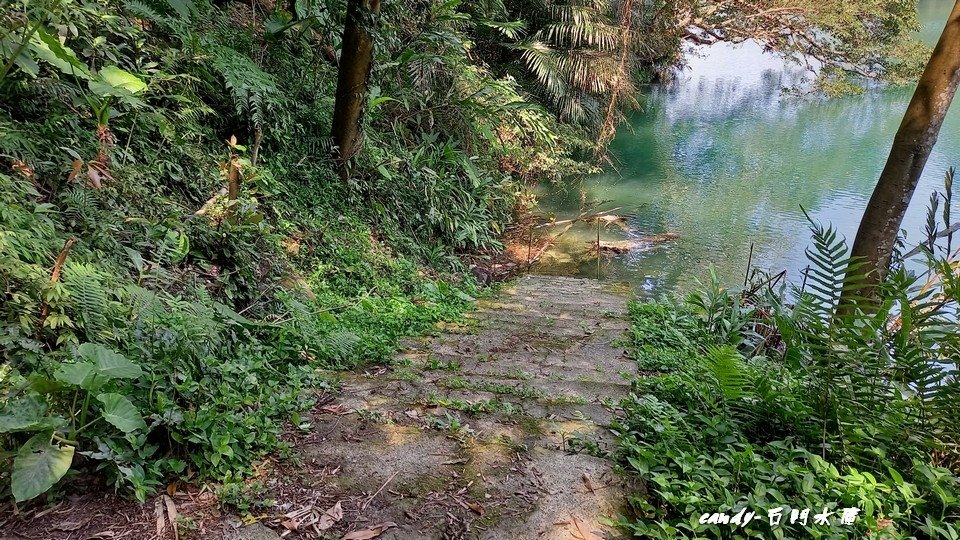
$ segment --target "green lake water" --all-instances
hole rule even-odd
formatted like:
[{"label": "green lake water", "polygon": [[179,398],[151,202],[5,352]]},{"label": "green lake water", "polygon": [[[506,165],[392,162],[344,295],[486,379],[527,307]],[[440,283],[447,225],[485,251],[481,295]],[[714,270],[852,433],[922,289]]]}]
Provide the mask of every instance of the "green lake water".
[{"label": "green lake water", "polygon": [[[598,209],[621,208],[617,213],[628,214],[629,232],[615,227],[602,230],[602,240],[615,241],[661,233],[676,233],[678,238],[625,254],[604,258],[600,270],[601,279],[629,282],[649,294],[689,288],[713,266],[725,285],[742,283],[752,243],[754,266],[774,271],[786,270],[789,278],[798,281],[806,262],[804,251],[809,242],[809,231],[801,206],[816,220],[832,224],[852,242],[862,214],[882,167],[913,88],[879,88],[862,95],[831,99],[791,96],[781,92],[811,75],[796,64],[763,52],[757,44],[747,43],[739,46],[721,45],[696,49],[689,55],[688,65],[670,85],[652,85],[645,90],[641,107],[619,131],[611,149],[618,170],[545,189],[540,198],[540,212],[562,219],[575,217],[586,203],[605,202]],[[941,187],[945,170],[960,163],[960,104],[955,104],[944,125],[903,225],[909,238],[919,238],[930,191]],[[537,272],[597,277],[597,258],[587,252],[597,233],[595,225],[580,224],[564,234],[538,267]],[[954,2],[947,0],[921,0],[920,14],[924,27],[920,38],[934,44]]]}]

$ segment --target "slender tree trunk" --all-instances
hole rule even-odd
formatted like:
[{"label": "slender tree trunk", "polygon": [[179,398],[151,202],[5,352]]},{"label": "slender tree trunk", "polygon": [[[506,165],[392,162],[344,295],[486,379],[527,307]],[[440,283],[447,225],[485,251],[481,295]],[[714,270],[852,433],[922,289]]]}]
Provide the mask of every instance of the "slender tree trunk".
[{"label": "slender tree trunk", "polygon": [[[866,287],[873,288],[882,281],[889,265],[903,218],[926,162],[936,141],[945,116],[960,82],[960,0],[951,12],[940,38],[922,75],[897,132],[887,161],[863,216],[851,253],[866,264],[858,273],[867,272]],[[847,303],[855,293],[847,289],[844,293],[843,303]]]},{"label": "slender tree trunk", "polygon": [[338,149],[337,157],[342,176],[346,171],[346,163],[359,149],[362,137],[361,121],[372,63],[373,41],[369,28],[380,10],[380,0],[348,0],[347,15],[343,35],[332,127],[333,140]]}]

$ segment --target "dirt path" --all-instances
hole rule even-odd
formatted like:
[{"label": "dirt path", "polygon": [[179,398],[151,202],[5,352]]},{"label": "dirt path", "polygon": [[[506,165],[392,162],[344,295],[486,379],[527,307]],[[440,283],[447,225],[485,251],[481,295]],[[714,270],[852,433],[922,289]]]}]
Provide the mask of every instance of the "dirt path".
[{"label": "dirt path", "polygon": [[594,539],[614,536],[612,530],[600,524],[601,516],[615,516],[624,502],[624,488],[606,460],[569,451],[576,441],[606,446],[604,425],[608,424],[618,401],[630,388],[622,374],[635,368],[614,343],[627,328],[625,298],[595,281],[545,276],[526,276],[504,289],[494,300],[481,301],[465,325],[447,327],[442,335],[412,343],[391,370],[347,376],[339,399],[314,418],[315,432],[300,449],[305,469],[321,475],[322,490],[352,502],[343,504],[345,515],[338,527],[351,531],[386,522],[396,524],[378,538],[402,540],[475,538],[513,540]]}]

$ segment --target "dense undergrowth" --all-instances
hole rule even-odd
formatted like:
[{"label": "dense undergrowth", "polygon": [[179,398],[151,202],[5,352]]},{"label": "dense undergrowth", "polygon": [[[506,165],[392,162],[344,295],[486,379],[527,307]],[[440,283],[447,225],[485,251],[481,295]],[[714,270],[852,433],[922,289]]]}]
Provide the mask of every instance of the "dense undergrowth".
[{"label": "dense undergrowth", "polygon": [[[338,177],[331,155],[329,126],[336,80],[336,55],[344,10],[341,2],[289,4],[190,1],[31,0],[3,4],[0,89],[0,424],[0,490],[21,502],[39,496],[63,478],[99,471],[111,483],[142,500],[164,483],[177,478],[201,481],[243,476],[259,456],[282,449],[281,429],[302,424],[301,412],[330,384],[323,371],[389,359],[400,335],[427,331],[435,320],[457,316],[478,291],[456,256],[464,251],[494,247],[517,207],[527,203],[522,181],[585,169],[571,158],[578,137],[543,109],[524,100],[512,78],[497,78],[470,56],[472,19],[453,2],[385,3],[379,26],[364,147],[345,182]],[[237,177],[238,193],[226,188]]]},{"label": "dense undergrowth", "polygon": [[[631,350],[643,375],[634,381],[632,397],[624,402],[625,419],[615,427],[620,435],[620,461],[625,469],[645,480],[647,494],[630,499],[637,519],[622,519],[621,527],[638,537],[803,538],[887,537],[892,538],[960,538],[960,380],[960,328],[956,325],[960,286],[952,251],[937,240],[937,226],[929,227],[925,273],[909,272],[899,264],[882,290],[880,304],[837,309],[837,302],[847,269],[856,272],[857,264],[846,259],[847,247],[833,230],[814,225],[808,279],[795,287],[772,288],[767,275],[740,293],[720,288],[715,280],[688,297],[632,304]],[[849,523],[842,522],[846,508],[856,508]],[[780,510],[772,525],[770,511]]]}]

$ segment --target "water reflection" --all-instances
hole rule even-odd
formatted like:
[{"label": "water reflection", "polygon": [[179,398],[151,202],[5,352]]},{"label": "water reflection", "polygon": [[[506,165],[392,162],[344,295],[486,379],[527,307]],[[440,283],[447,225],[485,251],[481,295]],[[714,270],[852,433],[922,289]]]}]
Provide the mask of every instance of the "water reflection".
[{"label": "water reflection", "polygon": [[[724,281],[732,285],[742,280],[751,243],[755,244],[755,263],[771,270],[786,269],[794,278],[806,264],[804,252],[809,236],[801,205],[814,219],[831,222],[851,240],[860,217],[879,174],[912,88],[875,89],[866,95],[824,100],[783,95],[782,89],[804,84],[810,76],[803,66],[763,53],[759,46],[749,43],[740,46],[720,45],[696,51],[687,70],[670,86],[652,86],[645,92],[645,105],[618,134],[612,148],[620,170],[582,180],[588,199],[610,201],[605,207],[621,206],[631,213],[630,224],[635,231],[603,230],[603,239],[614,240],[666,232],[679,233],[679,239],[611,258],[601,269],[604,278],[632,281],[643,292],[688,287],[713,264]],[[926,194],[942,185],[942,175],[960,153],[960,107],[955,107],[947,119],[903,226],[915,236],[922,226]],[[581,225],[567,233],[540,268],[545,272],[596,276],[596,260],[585,252],[596,235],[595,226]],[[577,214],[581,200],[576,188],[542,196],[542,208],[563,218]],[[921,5],[921,16],[926,23],[924,37],[936,40],[952,2],[928,0]]]}]

